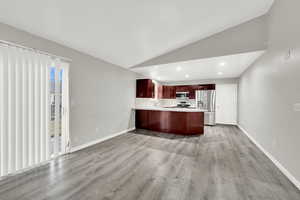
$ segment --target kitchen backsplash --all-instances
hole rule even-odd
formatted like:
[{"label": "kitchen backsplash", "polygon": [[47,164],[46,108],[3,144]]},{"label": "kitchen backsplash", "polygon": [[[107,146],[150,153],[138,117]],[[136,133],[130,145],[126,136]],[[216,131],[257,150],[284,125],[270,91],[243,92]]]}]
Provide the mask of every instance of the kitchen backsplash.
[{"label": "kitchen backsplash", "polygon": [[149,98],[136,98],[136,99],[135,103],[136,107],[149,107],[157,105],[159,102],[158,100]]},{"label": "kitchen backsplash", "polygon": [[[136,107],[150,107],[154,106],[163,107],[167,107],[176,106],[178,103],[179,102],[175,99],[160,99],[142,98],[136,98]],[[193,108],[196,104],[194,99],[190,99],[189,102]]]}]

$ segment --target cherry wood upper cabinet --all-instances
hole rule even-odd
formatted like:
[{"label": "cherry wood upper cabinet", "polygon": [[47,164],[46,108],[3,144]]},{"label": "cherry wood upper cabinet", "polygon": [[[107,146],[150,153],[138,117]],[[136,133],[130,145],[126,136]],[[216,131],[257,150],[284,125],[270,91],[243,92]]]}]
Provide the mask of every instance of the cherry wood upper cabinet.
[{"label": "cherry wood upper cabinet", "polygon": [[196,94],[195,96],[197,90],[215,90],[215,84],[208,84],[204,85],[185,85],[175,86],[159,85],[158,88],[158,98],[161,99],[175,99],[176,97],[176,92],[189,92],[189,98],[191,99],[195,99]]},{"label": "cherry wood upper cabinet", "polygon": [[198,90],[198,86],[194,85],[191,85],[189,88],[189,92],[188,90],[189,94],[189,98],[191,99],[195,99],[196,94],[196,90]]},{"label": "cherry wood upper cabinet", "polygon": [[[159,84],[157,87],[157,95],[158,99],[175,99],[176,97],[176,92],[189,92],[189,98],[191,99],[195,99],[195,94],[197,90],[215,90],[215,84],[195,85],[183,85],[177,86],[163,85]],[[154,98],[155,96],[155,84],[149,79],[139,79],[138,81],[137,79],[136,90],[136,97],[139,98]]]},{"label": "cherry wood upper cabinet", "polygon": [[151,79],[139,79],[137,80],[136,81],[136,97],[139,98],[154,98],[155,94],[155,86]]},{"label": "cherry wood upper cabinet", "polygon": [[190,99],[195,99],[197,89],[198,90],[215,90],[215,84],[206,84],[204,85],[193,85],[189,86],[189,90],[186,90],[190,93],[189,96]]},{"label": "cherry wood upper cabinet", "polygon": [[196,89],[199,90],[215,90],[215,84],[208,84],[204,85],[195,85]]},{"label": "cherry wood upper cabinet", "polygon": [[157,95],[158,99],[163,99],[163,85],[159,84],[158,83],[157,90]]},{"label": "cherry wood upper cabinet", "polygon": [[158,98],[161,99],[175,99],[176,97],[176,88],[174,86],[170,86],[160,85],[158,88]]}]

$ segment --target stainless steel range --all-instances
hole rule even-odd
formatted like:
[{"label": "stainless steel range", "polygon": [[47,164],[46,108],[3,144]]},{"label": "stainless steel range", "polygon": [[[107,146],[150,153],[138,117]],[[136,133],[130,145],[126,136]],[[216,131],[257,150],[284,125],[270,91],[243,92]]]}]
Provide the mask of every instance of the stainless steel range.
[{"label": "stainless steel range", "polygon": [[189,96],[189,92],[176,92],[177,107],[181,107],[183,108],[190,107]]}]

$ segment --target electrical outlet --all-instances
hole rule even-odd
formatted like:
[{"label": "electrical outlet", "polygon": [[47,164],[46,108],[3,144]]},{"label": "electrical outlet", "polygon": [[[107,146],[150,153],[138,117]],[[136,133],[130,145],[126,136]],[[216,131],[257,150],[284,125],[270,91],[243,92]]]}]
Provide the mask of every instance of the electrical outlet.
[{"label": "electrical outlet", "polygon": [[295,105],[294,103],[294,111],[296,112],[300,112],[300,103],[296,103]]}]

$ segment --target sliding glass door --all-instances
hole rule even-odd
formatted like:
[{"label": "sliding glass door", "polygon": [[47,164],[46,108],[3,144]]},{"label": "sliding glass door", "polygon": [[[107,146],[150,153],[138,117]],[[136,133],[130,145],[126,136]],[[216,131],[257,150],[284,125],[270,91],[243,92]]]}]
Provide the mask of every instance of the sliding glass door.
[{"label": "sliding glass door", "polygon": [[69,136],[68,134],[69,130],[68,104],[68,63],[62,63],[61,67],[55,67],[53,65],[50,69],[50,118],[49,123],[50,145],[50,155],[53,157],[68,152],[69,148]]},{"label": "sliding glass door", "polygon": [[69,131],[68,125],[69,121],[68,112],[68,103],[69,99],[68,86],[68,76],[69,64],[58,59],[54,59],[49,56],[32,51],[17,47],[1,45],[0,48],[0,176],[2,176],[40,164],[68,151]]}]

